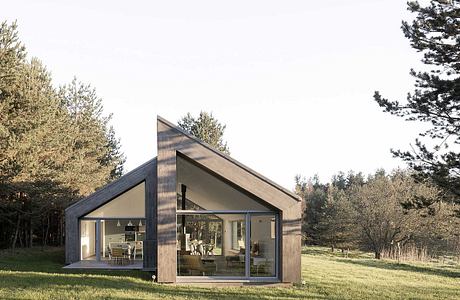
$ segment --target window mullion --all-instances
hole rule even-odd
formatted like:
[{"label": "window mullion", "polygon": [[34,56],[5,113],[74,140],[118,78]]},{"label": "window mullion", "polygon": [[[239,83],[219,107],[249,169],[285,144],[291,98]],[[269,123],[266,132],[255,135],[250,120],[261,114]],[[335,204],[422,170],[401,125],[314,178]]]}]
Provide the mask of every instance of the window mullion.
[{"label": "window mullion", "polygon": [[250,259],[251,247],[250,243],[251,239],[250,232],[251,234],[250,214],[248,212],[245,216],[245,220],[246,226],[245,224],[246,229],[245,240],[245,277],[249,278],[250,276]]}]

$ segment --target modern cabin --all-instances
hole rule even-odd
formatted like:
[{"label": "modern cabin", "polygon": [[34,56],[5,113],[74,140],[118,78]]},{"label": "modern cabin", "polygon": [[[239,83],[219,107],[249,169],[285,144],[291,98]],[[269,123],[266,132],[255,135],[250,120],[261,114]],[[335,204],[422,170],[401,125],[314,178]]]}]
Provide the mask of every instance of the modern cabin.
[{"label": "modern cabin", "polygon": [[66,268],[139,269],[155,273],[157,281],[165,283],[199,281],[284,282],[295,283],[300,281],[301,231],[301,201],[296,195],[233,159],[194,137],[159,116],[157,122],[157,136],[158,156],[98,190],[93,194],[75,203],[66,209]]}]

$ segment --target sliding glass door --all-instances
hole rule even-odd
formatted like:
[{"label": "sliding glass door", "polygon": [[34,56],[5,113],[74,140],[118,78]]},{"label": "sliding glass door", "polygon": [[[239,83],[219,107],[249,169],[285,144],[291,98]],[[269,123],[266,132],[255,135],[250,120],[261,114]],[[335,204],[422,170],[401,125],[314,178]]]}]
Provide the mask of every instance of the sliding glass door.
[{"label": "sliding glass door", "polygon": [[[245,220],[245,216],[240,214],[189,214],[178,216],[177,231],[177,252],[178,256],[177,263],[178,267],[177,271],[179,276],[236,276],[240,277],[245,276],[245,235],[244,230]],[[239,223],[238,232],[233,232],[232,225]]]},{"label": "sliding glass door", "polygon": [[121,218],[116,219],[102,218],[84,218],[80,220],[80,239],[81,249],[80,247],[81,260],[92,260],[97,261],[112,260],[113,249],[117,248],[122,250],[123,255],[133,261],[142,261],[144,256],[143,244],[145,232],[145,218],[131,218],[127,219]]},{"label": "sliding glass door", "polygon": [[143,244],[145,232],[145,219],[136,219],[109,219],[101,220],[101,230],[102,234],[100,251],[102,260],[111,260],[113,249],[122,249],[122,252],[129,256],[131,260],[143,260]]},{"label": "sliding glass door", "polygon": [[276,277],[276,259],[277,255],[276,238],[276,215],[251,215],[250,219],[251,221],[250,241],[251,245],[251,260],[250,277]]},{"label": "sliding glass door", "polygon": [[277,277],[278,251],[277,235],[278,219],[276,214],[263,212],[197,211],[178,211],[177,216],[177,276],[186,276],[233,277],[235,278]]}]

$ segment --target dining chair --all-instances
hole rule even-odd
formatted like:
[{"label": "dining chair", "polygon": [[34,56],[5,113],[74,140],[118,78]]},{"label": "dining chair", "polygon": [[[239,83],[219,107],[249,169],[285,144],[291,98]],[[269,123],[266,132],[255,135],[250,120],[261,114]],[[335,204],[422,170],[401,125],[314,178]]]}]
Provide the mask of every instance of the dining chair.
[{"label": "dining chair", "polygon": [[123,248],[112,248],[112,254],[111,256],[113,261],[117,264],[123,264],[124,253]]}]

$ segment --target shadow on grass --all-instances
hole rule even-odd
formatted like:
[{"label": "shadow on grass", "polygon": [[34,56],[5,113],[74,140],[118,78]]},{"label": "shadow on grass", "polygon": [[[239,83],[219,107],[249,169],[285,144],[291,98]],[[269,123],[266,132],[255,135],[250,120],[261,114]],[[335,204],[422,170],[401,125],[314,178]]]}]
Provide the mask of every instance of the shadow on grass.
[{"label": "shadow on grass", "polygon": [[0,270],[27,272],[53,273],[62,274],[83,274],[104,275],[129,277],[149,280],[151,278],[149,273],[138,270],[99,270],[77,269],[64,269],[65,263],[65,253],[63,248],[59,247],[48,247],[43,250],[41,248],[23,249],[19,249],[12,253],[10,251],[1,253],[0,258]]},{"label": "shadow on grass", "polygon": [[[21,291],[27,291],[27,297],[34,294],[39,298],[46,297],[51,294],[58,298],[76,296],[86,298],[95,296],[91,298],[146,298],[211,299],[299,299],[311,298],[320,299],[324,297],[315,293],[311,293],[301,288],[285,288],[243,287],[215,288],[158,284],[151,282],[150,273],[137,270],[130,271],[122,270],[75,270],[63,269],[64,263],[64,250],[60,248],[48,248],[44,251],[38,249],[19,250],[14,253],[1,253],[0,258],[0,290],[1,298],[12,294],[11,299],[21,297]],[[3,295],[2,291],[9,291]]]},{"label": "shadow on grass", "polygon": [[413,272],[446,277],[453,278],[460,278],[460,269],[454,269],[451,267],[444,268],[438,267],[423,266],[417,265],[413,265],[402,263],[384,261],[384,260],[378,261],[380,260],[367,259],[351,260],[341,259],[339,262],[368,267],[375,268],[390,270],[397,270]]},{"label": "shadow on grass", "polygon": [[94,276],[83,274],[51,274],[31,272],[23,272],[16,271],[12,272],[0,273],[0,291],[5,288],[11,290],[12,298],[17,298],[21,296],[15,293],[21,290],[27,290],[29,295],[35,292],[42,297],[47,297],[46,292],[50,293],[57,298],[76,294],[84,298],[88,298],[88,293],[96,298],[143,298],[161,299],[159,298],[190,299],[304,299],[308,298],[321,299],[326,299],[321,295],[309,293],[304,290],[296,288],[275,288],[253,287],[208,288],[189,286],[179,286],[167,284],[159,284],[145,281],[122,278],[115,276]]}]

